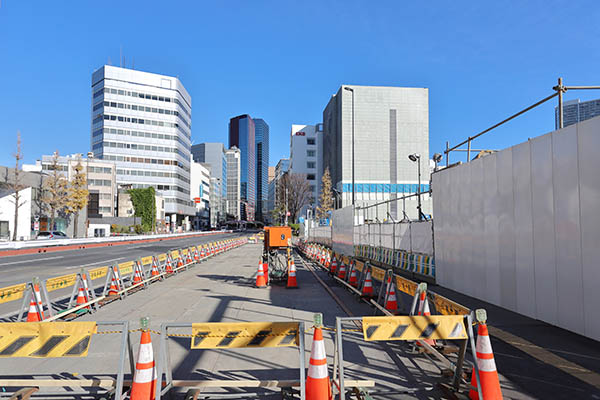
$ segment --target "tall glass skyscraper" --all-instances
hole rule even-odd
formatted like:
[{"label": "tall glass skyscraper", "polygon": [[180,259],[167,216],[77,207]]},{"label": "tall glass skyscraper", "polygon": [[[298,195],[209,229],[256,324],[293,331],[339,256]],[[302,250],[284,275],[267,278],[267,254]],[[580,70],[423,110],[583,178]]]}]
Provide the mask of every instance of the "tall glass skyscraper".
[{"label": "tall glass skyscraper", "polygon": [[229,148],[235,146],[239,149],[241,154],[240,173],[240,188],[241,220],[255,221],[256,197],[256,161],[255,154],[256,150],[255,145],[255,124],[252,118],[248,115],[244,114],[230,119],[229,126]]},{"label": "tall glass skyscraper", "polygon": [[269,125],[262,119],[256,117],[254,120],[255,126],[256,158],[256,220],[264,221],[267,213],[268,193],[268,178],[269,156]]},{"label": "tall glass skyscraper", "polygon": [[191,98],[179,78],[106,65],[93,72],[91,88],[92,108],[91,145],[95,158],[114,161],[116,165],[116,184],[131,184],[133,188],[145,188],[152,185],[165,202],[165,212],[170,218],[171,227],[178,225],[189,225],[189,216],[195,215],[195,208],[190,198]]}]

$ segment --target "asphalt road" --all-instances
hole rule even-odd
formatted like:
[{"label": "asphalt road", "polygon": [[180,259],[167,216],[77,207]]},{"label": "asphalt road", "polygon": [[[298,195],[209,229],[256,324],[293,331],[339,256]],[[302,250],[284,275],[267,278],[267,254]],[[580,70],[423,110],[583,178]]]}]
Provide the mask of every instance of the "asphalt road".
[{"label": "asphalt road", "polygon": [[231,233],[176,239],[155,242],[144,242],[137,244],[120,245],[108,247],[102,247],[37,254],[13,256],[0,256],[0,287],[8,286],[29,281],[35,276],[43,280],[52,277],[78,272],[80,268],[93,268],[128,261],[143,256],[166,252],[168,250],[211,242],[226,238],[235,238],[241,234]]}]

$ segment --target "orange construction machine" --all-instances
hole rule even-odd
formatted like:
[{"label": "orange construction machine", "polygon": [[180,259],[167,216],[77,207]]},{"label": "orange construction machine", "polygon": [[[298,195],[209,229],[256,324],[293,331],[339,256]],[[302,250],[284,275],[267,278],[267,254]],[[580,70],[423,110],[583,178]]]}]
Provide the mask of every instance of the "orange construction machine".
[{"label": "orange construction machine", "polygon": [[274,227],[265,227],[263,261],[268,263],[268,269],[269,279],[275,281],[283,281],[287,280],[288,262],[290,256],[292,232],[290,227],[286,226],[278,226]]}]

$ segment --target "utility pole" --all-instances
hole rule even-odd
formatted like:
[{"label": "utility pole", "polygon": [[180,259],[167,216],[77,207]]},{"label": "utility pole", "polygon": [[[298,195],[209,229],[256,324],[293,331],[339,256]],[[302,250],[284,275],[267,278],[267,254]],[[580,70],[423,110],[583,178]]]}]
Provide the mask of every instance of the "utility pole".
[{"label": "utility pole", "polygon": [[285,199],[285,219],[285,224],[287,227],[288,223],[288,187],[286,184]]}]

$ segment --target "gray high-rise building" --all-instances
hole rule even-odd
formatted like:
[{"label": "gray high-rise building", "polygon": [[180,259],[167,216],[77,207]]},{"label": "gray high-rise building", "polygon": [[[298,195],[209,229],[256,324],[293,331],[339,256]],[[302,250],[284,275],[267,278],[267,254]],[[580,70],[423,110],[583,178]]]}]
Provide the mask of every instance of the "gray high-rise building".
[{"label": "gray high-rise building", "polygon": [[[581,102],[579,99],[568,101],[563,103],[563,126],[566,127],[577,123],[600,115],[600,99]],[[558,107],[555,107],[555,129],[559,129],[559,123],[558,119],[559,115]]]},{"label": "gray high-rise building", "polygon": [[227,177],[226,181],[227,187],[227,213],[231,215],[238,220],[241,218],[241,199],[240,195],[241,191],[241,151],[235,146],[225,151],[227,167]]},{"label": "gray high-rise building", "polygon": [[256,118],[254,119],[255,129],[255,140],[256,150],[255,154],[256,164],[256,219],[264,222],[267,213],[268,193],[268,178],[269,156],[269,125],[262,119]]},{"label": "gray high-rise building", "polygon": [[225,148],[223,143],[200,143],[191,147],[192,156],[195,162],[205,163],[210,165],[211,173],[211,226],[214,227],[225,221],[227,193],[227,163],[225,155]]},{"label": "gray high-rise building", "polygon": [[[354,123],[354,193],[356,206],[363,206],[417,192],[418,184],[418,164],[409,160],[408,155],[415,153],[420,154],[421,176],[421,192],[429,191],[429,133],[428,88],[383,87],[344,85],[330,99],[323,113],[323,170],[329,166],[333,187],[341,193],[342,206],[352,205],[352,172],[353,168],[352,139],[353,121]],[[388,211],[394,220],[403,219],[403,202],[392,202]],[[418,218],[417,201],[414,197],[406,200],[406,212],[410,218]],[[428,213],[430,209],[429,195],[423,198],[423,212]],[[389,219],[385,206],[378,217],[380,220]]]}]

